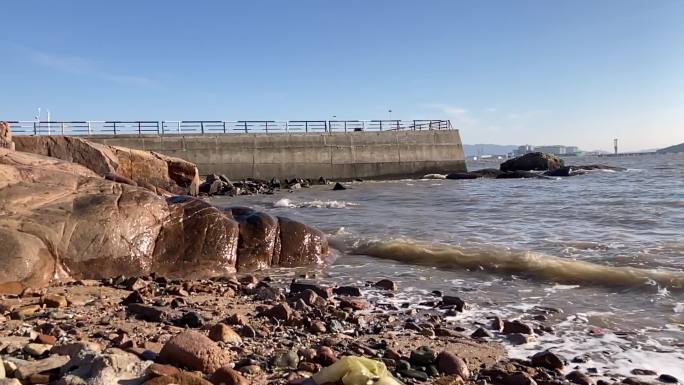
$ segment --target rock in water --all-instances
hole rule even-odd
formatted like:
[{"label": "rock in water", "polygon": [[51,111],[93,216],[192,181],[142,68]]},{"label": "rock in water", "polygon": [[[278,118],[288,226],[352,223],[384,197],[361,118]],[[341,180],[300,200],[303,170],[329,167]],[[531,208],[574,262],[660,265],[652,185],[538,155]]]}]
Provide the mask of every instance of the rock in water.
[{"label": "rock in water", "polygon": [[230,362],[230,357],[210,339],[204,335],[200,333],[192,331],[186,331],[171,338],[164,346],[159,354],[159,362],[184,367],[206,373],[212,373],[221,367],[228,365]]},{"label": "rock in water", "polygon": [[346,190],[347,188],[345,186],[338,182],[336,182],[332,189],[333,191],[337,191]]},{"label": "rock in water", "polygon": [[237,270],[251,270],[262,269],[270,266],[273,262],[274,255],[280,251],[275,248],[280,246],[279,239],[278,219],[266,213],[256,211],[248,208],[240,207],[233,207],[226,209],[239,225],[239,234]]},{"label": "rock in water", "polygon": [[559,356],[553,353],[548,350],[536,353],[532,356],[531,361],[532,365],[538,367],[543,367],[552,370],[562,370],[564,366],[563,360]]},{"label": "rock in water", "polygon": [[583,373],[577,370],[575,370],[566,375],[566,378],[571,382],[580,385],[594,385],[594,381],[589,377]]},{"label": "rock in water", "polygon": [[538,152],[533,152],[506,161],[500,165],[500,170],[504,172],[515,171],[540,171],[555,170],[564,167],[565,165],[563,160],[555,155]]}]

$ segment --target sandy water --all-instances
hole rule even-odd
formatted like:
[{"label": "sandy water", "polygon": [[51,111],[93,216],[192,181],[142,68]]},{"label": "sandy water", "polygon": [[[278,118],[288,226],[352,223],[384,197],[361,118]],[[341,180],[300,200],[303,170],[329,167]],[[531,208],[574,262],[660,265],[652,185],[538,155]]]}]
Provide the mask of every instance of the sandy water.
[{"label": "sandy water", "polygon": [[[411,180],[355,183],[347,191],[330,191],[330,185],[301,190],[295,193],[232,198],[211,198],[216,205],[246,205],[304,221],[326,231],[339,255],[334,264],[323,269],[322,274],[332,281],[362,283],[382,278],[394,278],[404,289],[395,300],[415,307],[434,290],[461,296],[474,306],[460,317],[463,326],[475,328],[472,322],[494,315],[516,318],[541,306],[561,309],[563,313],[551,315],[556,333],[540,336],[535,343],[509,348],[510,355],[523,358],[544,347],[554,347],[569,359],[583,355],[587,363],[572,364],[585,368],[597,368],[601,374],[628,374],[632,368],[650,369],[684,378],[684,155],[653,155],[636,157],[567,159],[567,163],[600,163],[628,168],[624,172],[595,171],[583,176],[551,180]],[[494,163],[469,164],[469,169],[498,166]]]}]

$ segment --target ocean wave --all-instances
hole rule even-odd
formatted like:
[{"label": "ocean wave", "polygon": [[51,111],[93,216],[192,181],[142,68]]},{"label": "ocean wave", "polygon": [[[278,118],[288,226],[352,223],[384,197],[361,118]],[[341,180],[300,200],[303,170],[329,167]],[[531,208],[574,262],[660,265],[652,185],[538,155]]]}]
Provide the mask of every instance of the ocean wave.
[{"label": "ocean wave", "polygon": [[341,209],[356,206],[358,206],[358,204],[351,202],[332,200],[319,200],[298,202],[287,198],[283,198],[273,203],[273,207],[278,208],[324,208]]},{"label": "ocean wave", "polygon": [[403,239],[379,240],[357,240],[350,242],[349,237],[332,238],[333,247],[342,248],[346,253],[366,255],[378,258],[395,260],[404,263],[444,268],[484,270],[491,273],[510,274],[522,277],[547,281],[565,285],[620,286],[626,287],[655,286],[673,289],[684,289],[684,272],[603,265],[595,263],[551,256],[529,251],[518,251],[494,247],[463,247],[446,244],[421,242]]}]

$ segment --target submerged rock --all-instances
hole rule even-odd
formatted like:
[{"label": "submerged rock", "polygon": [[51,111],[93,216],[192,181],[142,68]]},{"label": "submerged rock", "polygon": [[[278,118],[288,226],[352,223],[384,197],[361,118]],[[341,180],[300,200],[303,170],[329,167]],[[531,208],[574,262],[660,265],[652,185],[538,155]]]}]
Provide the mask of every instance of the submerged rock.
[{"label": "submerged rock", "polygon": [[551,154],[549,154],[538,152],[533,152],[503,162],[500,166],[500,170],[504,172],[519,171],[540,171],[555,170],[565,166],[563,159]]}]

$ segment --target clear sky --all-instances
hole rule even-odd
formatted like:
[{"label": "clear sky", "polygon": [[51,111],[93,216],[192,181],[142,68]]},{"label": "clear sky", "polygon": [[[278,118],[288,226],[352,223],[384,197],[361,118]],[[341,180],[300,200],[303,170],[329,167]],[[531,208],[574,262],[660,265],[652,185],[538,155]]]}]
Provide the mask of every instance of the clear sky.
[{"label": "clear sky", "polygon": [[588,150],[612,147],[612,138],[619,137],[623,151],[653,148],[684,142],[684,0],[670,0],[406,1],[400,0],[302,1],[49,1],[19,0],[0,2],[0,120],[31,120],[39,107],[51,109],[52,120],[165,120],[332,119],[385,119],[391,107],[393,119],[448,118],[460,129],[464,143],[533,144],[574,144]]}]

